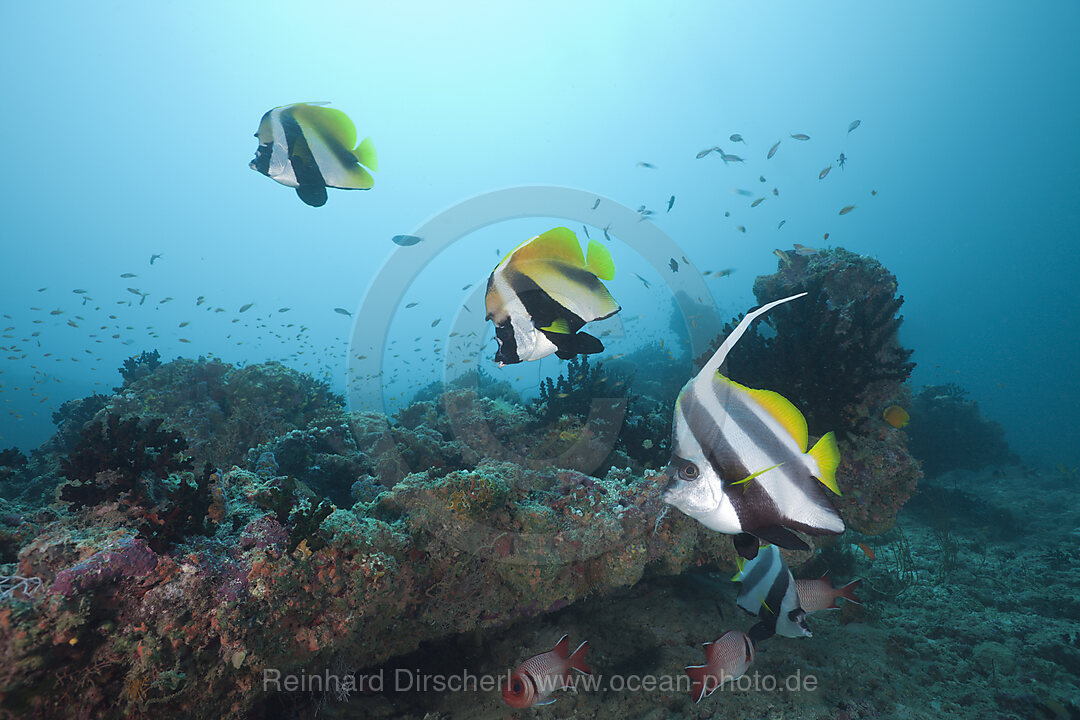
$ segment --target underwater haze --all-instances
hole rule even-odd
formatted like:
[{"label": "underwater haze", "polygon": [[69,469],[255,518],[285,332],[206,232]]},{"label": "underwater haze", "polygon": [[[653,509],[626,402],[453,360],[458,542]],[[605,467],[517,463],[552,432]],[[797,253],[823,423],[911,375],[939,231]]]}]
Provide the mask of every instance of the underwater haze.
[{"label": "underwater haze", "polygon": [[[559,184],[658,209],[674,194],[676,207],[654,220],[702,267],[736,267],[735,274],[710,286],[727,316],[752,304],[752,278],[775,268],[774,247],[835,245],[878,258],[897,275],[905,301],[903,341],[915,349],[915,383],[957,382],[1006,428],[1010,444],[1028,461],[1077,463],[1080,438],[1070,418],[1076,403],[1077,251],[1077,105],[1060,83],[1080,66],[1068,35],[1080,11],[1064,1],[1026,8],[1010,3],[801,4],[685,3],[663,8],[651,4],[339,3],[303,9],[276,3],[63,5],[10,5],[2,11],[11,36],[1,51],[9,68],[3,126],[8,143],[2,297],[5,317],[2,442],[32,449],[51,434],[50,412],[67,399],[116,385],[115,367],[136,352],[156,348],[164,357],[212,355],[234,363],[279,359],[344,387],[350,320],[331,308],[354,309],[383,261],[399,248],[389,240],[472,195],[515,185]],[[314,210],[247,168],[260,115],[278,104],[326,100],[353,117],[360,135],[374,138],[383,165],[370,192],[334,192],[325,207]],[[483,281],[504,251],[547,228],[536,226],[461,256],[439,273]],[[759,173],[783,193],[750,212],[733,188],[757,183]],[[442,298],[426,283],[410,289],[424,320],[433,320]],[[694,153],[715,144],[753,160],[735,168]],[[304,334],[268,335],[285,323],[271,311],[284,306]],[[842,151],[851,161],[820,183],[815,175]],[[128,307],[127,286],[150,293],[144,305]],[[66,311],[35,327],[33,307]],[[612,292],[635,292],[633,275],[621,273]],[[209,315],[194,303],[199,294],[228,312]],[[785,143],[769,163],[763,154],[780,137]],[[84,306],[74,289],[86,289],[95,302]],[[802,145],[788,136],[801,131],[813,138]]]},{"label": "underwater haze", "polygon": [[[1080,717],[1077,488],[1080,481],[1080,200],[1078,2],[830,2],[513,0],[78,2],[5,2],[1,131],[6,140],[0,286],[0,716],[168,717],[665,718]],[[714,688],[718,677],[811,671],[821,691],[782,695]],[[463,669],[506,681],[492,692],[372,686],[373,678],[455,674]],[[368,674],[359,688],[268,689],[266,673],[325,673]],[[542,687],[544,678],[603,679],[602,691]],[[658,690],[627,689],[625,679],[656,675]],[[751,324],[743,314],[788,299]]]}]

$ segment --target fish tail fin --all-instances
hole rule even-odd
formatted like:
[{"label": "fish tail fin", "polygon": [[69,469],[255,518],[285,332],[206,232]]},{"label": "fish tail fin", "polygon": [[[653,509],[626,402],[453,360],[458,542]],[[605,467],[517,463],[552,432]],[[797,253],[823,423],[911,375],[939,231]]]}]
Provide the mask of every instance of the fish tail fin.
[{"label": "fish tail fin", "polygon": [[706,686],[707,666],[703,665],[701,666],[690,666],[683,669],[690,678],[692,682],[691,695],[695,703],[699,703],[706,694]]},{"label": "fish tail fin", "polygon": [[[855,594],[855,590],[858,588],[862,581],[862,579],[857,579],[838,589],[836,597],[842,597],[857,604],[861,604],[861,602]],[[835,598],[834,600],[834,607],[835,605]]]},{"label": "fish tail fin", "polygon": [[359,163],[374,171],[378,171],[378,163],[377,154],[372,140],[368,136],[353,150],[353,154]]},{"label": "fish tail fin", "polygon": [[841,459],[834,432],[831,431],[824,436],[810,449],[809,454],[817,462],[818,472],[815,476],[831,491],[837,495],[841,495],[836,482],[835,474]]},{"label": "fish tail fin", "polygon": [[586,269],[593,273],[598,279],[610,281],[615,277],[615,267],[612,257],[608,248],[594,239],[590,238],[587,250],[587,254]]},{"label": "fish tail fin", "polygon": [[585,641],[568,657],[568,667],[575,669],[585,674],[592,674],[591,669],[584,658],[590,642]]}]

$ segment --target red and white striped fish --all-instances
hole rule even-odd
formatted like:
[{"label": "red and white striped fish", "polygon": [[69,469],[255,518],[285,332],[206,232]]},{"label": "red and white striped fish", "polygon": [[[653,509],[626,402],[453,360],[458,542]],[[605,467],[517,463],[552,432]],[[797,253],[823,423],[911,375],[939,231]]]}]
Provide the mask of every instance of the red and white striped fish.
[{"label": "red and white striped fish", "polygon": [[710,696],[726,680],[736,680],[743,675],[754,661],[756,654],[755,644],[747,634],[738,630],[733,630],[724,634],[715,642],[705,644],[706,661],[705,665],[685,667],[685,671],[692,680],[691,694],[695,702],[699,702],[704,697]]},{"label": "red and white striped fish", "polygon": [[530,657],[518,666],[510,676],[508,684],[502,689],[502,696],[505,702],[514,708],[521,709],[555,702],[551,695],[556,690],[570,686],[570,670],[574,669],[585,674],[591,674],[591,670],[585,660],[585,653],[588,647],[588,641],[582,643],[573,653],[569,653],[568,635],[564,635],[552,650]]},{"label": "red and white striped fish", "polygon": [[859,605],[859,601],[854,592],[862,580],[855,580],[842,587],[834,588],[831,584],[828,571],[822,576],[817,579],[800,579],[795,581],[796,591],[802,608],[807,614],[826,609],[839,609],[835,599],[842,597]]}]

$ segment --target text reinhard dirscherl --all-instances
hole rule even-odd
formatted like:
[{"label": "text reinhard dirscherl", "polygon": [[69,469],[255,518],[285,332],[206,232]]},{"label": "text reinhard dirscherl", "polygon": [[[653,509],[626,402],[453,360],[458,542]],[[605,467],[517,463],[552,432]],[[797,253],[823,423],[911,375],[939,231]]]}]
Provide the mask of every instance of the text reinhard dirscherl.
[{"label": "text reinhard dirscherl", "polygon": [[[330,692],[347,694],[353,692],[487,692],[500,691],[510,682],[511,674],[475,674],[466,670],[456,674],[429,674],[406,668],[397,668],[391,675],[382,670],[368,674],[335,674],[326,669],[321,673],[284,673],[274,668],[265,668],[263,672],[263,692]],[[592,691],[604,690],[638,692],[691,692],[691,680],[686,674],[676,675],[583,675],[574,673],[566,687],[561,687],[561,680],[555,678],[552,689]],[[725,690],[779,692],[815,691],[818,685],[816,675],[797,672],[783,677],[770,674],[749,673],[735,680],[727,679],[719,688]]]}]

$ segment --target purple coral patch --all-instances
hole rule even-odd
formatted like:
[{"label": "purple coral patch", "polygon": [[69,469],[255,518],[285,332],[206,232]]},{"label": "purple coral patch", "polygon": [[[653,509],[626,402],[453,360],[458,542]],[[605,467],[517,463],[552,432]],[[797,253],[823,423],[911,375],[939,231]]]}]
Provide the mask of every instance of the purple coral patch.
[{"label": "purple coral patch", "polygon": [[157,556],[142,539],[126,539],[114,548],[98,552],[87,559],[58,573],[54,582],[50,589],[50,593],[68,597],[111,582],[130,577],[142,577],[148,574],[157,566]]}]

